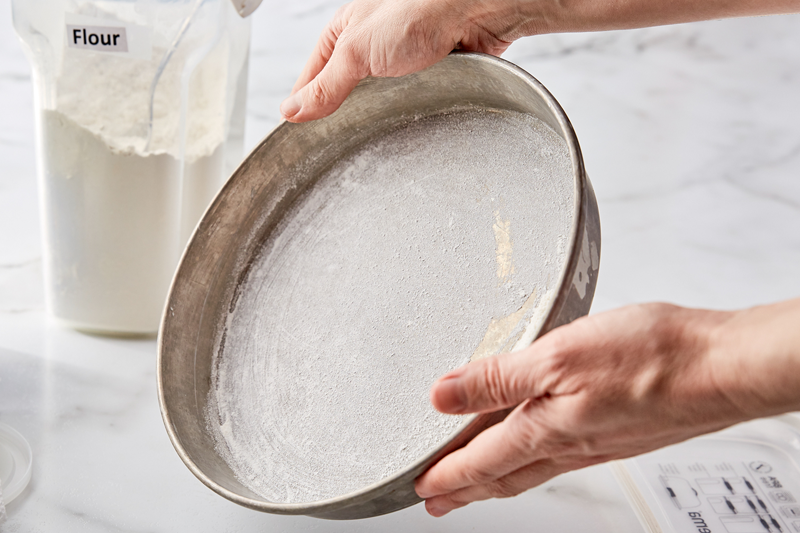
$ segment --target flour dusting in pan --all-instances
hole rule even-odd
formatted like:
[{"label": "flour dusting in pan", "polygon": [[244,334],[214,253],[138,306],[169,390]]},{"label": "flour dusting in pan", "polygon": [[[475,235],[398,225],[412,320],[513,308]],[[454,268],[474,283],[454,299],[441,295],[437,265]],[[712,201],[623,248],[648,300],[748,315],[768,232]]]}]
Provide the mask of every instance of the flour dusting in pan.
[{"label": "flour dusting in pan", "polygon": [[215,357],[206,417],[219,452],[242,483],[272,503],[306,503],[351,493],[394,474],[434,450],[458,428],[462,417],[439,414],[429,404],[429,388],[437,377],[473,359],[488,356],[530,341],[540,324],[566,261],[565,247],[573,222],[573,176],[568,146],[553,130],[533,117],[515,112],[458,111],[413,121],[370,142],[336,163],[301,197],[265,241],[241,287],[237,302],[230,312]]}]

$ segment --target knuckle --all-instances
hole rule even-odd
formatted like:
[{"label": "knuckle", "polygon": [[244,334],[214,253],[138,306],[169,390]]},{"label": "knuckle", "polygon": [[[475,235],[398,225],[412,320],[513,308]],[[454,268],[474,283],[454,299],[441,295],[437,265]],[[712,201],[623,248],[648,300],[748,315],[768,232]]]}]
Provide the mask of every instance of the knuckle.
[{"label": "knuckle", "polygon": [[590,417],[578,412],[582,409],[581,405],[570,402],[568,415],[559,414],[557,418],[542,412],[536,401],[527,401],[520,410],[512,413],[513,421],[513,431],[508,434],[507,445],[514,448],[516,453],[532,459],[562,457],[576,453],[581,454],[595,447],[596,443],[591,427],[593,423]]},{"label": "knuckle", "polygon": [[407,43],[429,43],[435,30],[430,21],[434,20],[434,16],[429,10],[417,5],[405,11],[401,21],[401,34]]},{"label": "knuckle", "polygon": [[337,36],[333,29],[332,30],[329,26],[320,36],[318,43],[320,53],[326,60],[330,59],[334,49],[337,44]]},{"label": "knuckle", "polygon": [[577,361],[577,356],[571,352],[571,347],[566,344],[570,341],[563,338],[563,335],[557,335],[550,339],[546,350],[538,357],[538,378],[541,382],[544,389],[549,391],[557,384],[563,382],[572,375],[575,364]]},{"label": "knuckle", "polygon": [[571,439],[568,444],[569,452],[580,457],[590,457],[600,453],[601,448],[596,437],[590,434],[591,435],[584,435],[579,438]]},{"label": "knuckle", "polygon": [[384,49],[374,51],[370,53],[369,64],[369,71],[371,75],[381,77],[388,77],[391,73],[391,60],[386,49]]},{"label": "knuckle", "polygon": [[468,485],[478,485],[486,483],[495,479],[493,473],[477,464],[471,464],[463,469],[462,476]]},{"label": "knuckle", "polygon": [[634,312],[638,314],[641,321],[651,332],[657,333],[671,329],[674,325],[676,313],[680,308],[671,304],[665,303],[655,302],[642,304],[634,308]]},{"label": "knuckle", "polygon": [[[587,429],[603,415],[608,413],[607,409],[610,408],[609,395],[618,394],[616,384],[609,389],[585,391],[581,393],[571,395],[565,399],[564,406],[568,411],[561,419],[558,423],[557,428],[569,432],[574,428],[578,429],[582,428]],[[612,404],[614,399],[610,399]]]},{"label": "knuckle", "polygon": [[445,494],[449,492],[449,489],[441,478],[437,478],[427,483],[428,489],[438,496],[435,496],[438,498]]},{"label": "knuckle", "polygon": [[[483,367],[482,382],[478,384],[482,389],[487,401],[496,404],[507,404],[509,400],[509,396],[504,372],[502,366],[498,357],[493,357],[485,360]],[[480,394],[478,390],[472,391],[477,396]]]},{"label": "knuckle", "polygon": [[[571,350],[573,344],[573,340],[568,329],[563,327],[554,329],[543,337],[546,342],[548,350],[548,355],[553,356],[559,355],[567,353]],[[571,324],[580,327],[582,317]]]},{"label": "knuckle", "polygon": [[536,409],[532,402],[528,402],[519,413],[513,413],[510,422],[513,422],[514,431],[509,433],[507,439],[507,445],[518,453],[523,454],[526,456],[534,454],[538,451],[543,444],[553,439],[551,431],[539,424],[532,411]]},{"label": "knuckle", "polygon": [[458,490],[454,492],[443,496],[441,502],[446,502],[448,505],[448,507],[457,508],[464,506],[472,501],[468,494],[466,490]]},{"label": "knuckle", "polygon": [[[552,459],[577,456],[581,457],[595,454],[599,448],[598,437],[591,428],[593,418],[596,414],[590,411],[581,412],[584,408],[577,404],[570,405],[571,414],[555,423],[551,423],[546,425],[533,423],[521,424],[519,446],[525,451],[535,456],[545,456]],[[522,447],[527,443],[527,448]]]},{"label": "knuckle", "polygon": [[494,498],[508,498],[516,496],[524,491],[509,479],[501,478],[487,485],[487,490],[490,496]]},{"label": "knuckle", "polygon": [[680,319],[680,308],[671,304],[663,303],[645,303],[637,310],[640,315],[640,322],[646,333],[648,338],[645,348],[652,353],[664,353],[671,352],[675,347],[676,340],[683,338],[685,324]]},{"label": "knuckle", "polygon": [[339,41],[347,25],[347,20],[351,6],[351,4],[345,4],[338,9],[334,16],[325,27],[319,39],[320,47],[327,53],[328,57],[332,54],[334,47],[338,46]]},{"label": "knuckle", "polygon": [[337,38],[336,45],[337,53],[344,57],[347,60],[351,59],[355,52],[356,44],[358,37],[353,31],[348,30],[344,32]]},{"label": "knuckle", "polygon": [[329,105],[333,102],[333,98],[331,90],[326,82],[317,78],[310,83],[310,91],[313,102],[320,107],[325,107]]},{"label": "knuckle", "polygon": [[652,302],[648,303],[641,304],[642,309],[650,314],[650,315],[659,316],[666,314],[671,314],[680,307],[668,303],[662,302]]},{"label": "knuckle", "polygon": [[356,76],[360,79],[369,74],[369,61],[370,55],[367,53],[368,49],[368,38],[358,32],[346,31],[341,34],[336,43],[336,53],[337,59],[343,67],[343,72],[350,76]]},{"label": "knuckle", "polygon": [[353,9],[353,2],[349,2],[340,6],[336,11],[330,23],[332,27],[338,27],[345,24]]}]

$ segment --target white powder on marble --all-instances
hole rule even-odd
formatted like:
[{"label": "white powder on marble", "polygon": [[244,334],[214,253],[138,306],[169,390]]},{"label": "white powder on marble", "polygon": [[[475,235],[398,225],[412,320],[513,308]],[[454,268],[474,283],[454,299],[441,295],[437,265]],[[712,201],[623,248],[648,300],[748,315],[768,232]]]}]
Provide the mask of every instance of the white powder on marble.
[{"label": "white powder on marble", "polygon": [[463,417],[439,414],[429,403],[429,388],[439,376],[468,362],[481,345],[485,356],[529,342],[539,328],[565,262],[564,244],[573,222],[573,179],[567,143],[541,121],[523,114],[471,110],[413,121],[371,142],[335,164],[294,206],[264,244],[244,281],[215,353],[206,418],[218,452],[245,486],[268,501],[279,503],[311,502],[347,494],[384,479],[433,451],[459,427]]},{"label": "white powder on marble", "polygon": [[[55,108],[41,112],[41,167],[46,251],[45,262],[48,306],[56,317],[80,328],[119,332],[155,332],[178,255],[190,231],[224,179],[223,170],[228,54],[226,46],[217,46],[191,76],[187,109],[186,142],[182,151],[180,144],[182,71],[186,54],[179,50],[168,63],[155,92],[152,138],[148,141],[151,83],[166,49],[155,47],[151,59],[136,59],[66,48],[60,75],[56,80]],[[187,162],[181,177],[180,156]]]}]

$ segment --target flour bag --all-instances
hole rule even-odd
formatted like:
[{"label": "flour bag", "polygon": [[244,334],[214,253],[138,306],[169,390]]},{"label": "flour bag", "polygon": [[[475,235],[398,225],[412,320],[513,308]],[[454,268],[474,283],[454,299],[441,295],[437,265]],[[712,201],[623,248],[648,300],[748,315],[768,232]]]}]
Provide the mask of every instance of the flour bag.
[{"label": "flour bag", "polygon": [[242,156],[250,21],[240,17],[230,0],[12,0],[13,22],[33,69],[46,305],[49,315],[71,327],[92,332],[127,335],[156,333],[172,275],[182,250],[204,210]]}]

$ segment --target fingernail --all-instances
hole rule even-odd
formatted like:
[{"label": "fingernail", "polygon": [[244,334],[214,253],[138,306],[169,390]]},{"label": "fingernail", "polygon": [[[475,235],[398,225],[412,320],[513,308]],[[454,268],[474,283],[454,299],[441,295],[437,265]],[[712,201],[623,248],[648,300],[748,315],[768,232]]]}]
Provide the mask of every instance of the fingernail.
[{"label": "fingernail", "polygon": [[296,115],[300,110],[302,106],[299,96],[299,93],[295,93],[283,101],[280,107],[280,111],[283,117],[288,119]]},{"label": "fingernail", "polygon": [[443,412],[450,413],[459,413],[467,408],[467,400],[462,381],[458,376],[448,376],[437,383],[435,387],[436,404],[436,408]]},{"label": "fingernail", "polygon": [[423,499],[431,498],[434,494],[430,492],[423,490],[422,491],[420,487],[415,487],[415,491],[418,496]]},{"label": "fingernail", "polygon": [[427,510],[429,514],[435,517],[441,517],[445,515],[450,511],[448,510],[440,507],[434,506],[426,506]]}]

